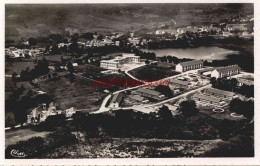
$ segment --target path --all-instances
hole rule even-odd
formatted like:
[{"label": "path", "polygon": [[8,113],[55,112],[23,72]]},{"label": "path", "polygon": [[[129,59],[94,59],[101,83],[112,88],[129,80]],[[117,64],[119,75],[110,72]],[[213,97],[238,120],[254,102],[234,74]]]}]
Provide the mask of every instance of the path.
[{"label": "path", "polygon": [[125,75],[126,74],[131,78],[138,81],[143,81],[136,78],[136,77],[129,73],[129,71],[133,70],[140,67],[144,66],[147,64],[144,64],[136,66],[130,68],[125,71]]}]

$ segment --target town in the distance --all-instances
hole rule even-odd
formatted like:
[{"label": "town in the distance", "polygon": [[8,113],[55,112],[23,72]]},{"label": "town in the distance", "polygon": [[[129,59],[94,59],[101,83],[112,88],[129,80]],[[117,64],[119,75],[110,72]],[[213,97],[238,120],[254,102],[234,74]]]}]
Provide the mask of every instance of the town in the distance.
[{"label": "town in the distance", "polygon": [[[85,28],[67,25],[59,19],[69,19],[62,16],[68,8],[51,8],[58,13],[52,26],[59,26],[59,30],[54,30],[49,34],[38,35],[42,32],[37,30],[38,36],[28,35],[45,25],[38,20],[15,29],[24,37],[12,36],[14,26],[21,26],[13,22],[17,17],[22,18],[12,13],[17,7],[7,6],[6,27],[8,35],[5,42],[5,112],[6,158],[64,158],[103,158],[190,157],[254,157],[254,31],[254,23],[253,6],[249,5],[243,8],[238,5],[238,9],[227,5],[216,6],[205,4],[193,8],[186,6],[175,9],[176,17],[163,21],[158,21],[158,17],[167,17],[162,14],[153,15],[148,12],[156,6],[151,5],[120,7],[113,6],[97,7],[101,12],[96,19],[100,20],[101,14],[108,15],[112,26],[117,23],[116,17],[120,17],[133,22],[140,17],[138,11],[149,17],[152,21],[143,24],[139,29],[134,28],[141,22],[134,23],[128,30],[111,30],[109,26],[102,30],[81,31]],[[78,5],[79,11],[77,22],[83,16]],[[213,19],[222,12],[219,18]],[[185,23],[188,19],[194,22]],[[115,18],[111,18],[115,10]],[[202,19],[194,21],[195,17]],[[94,11],[95,5],[90,7]]]}]

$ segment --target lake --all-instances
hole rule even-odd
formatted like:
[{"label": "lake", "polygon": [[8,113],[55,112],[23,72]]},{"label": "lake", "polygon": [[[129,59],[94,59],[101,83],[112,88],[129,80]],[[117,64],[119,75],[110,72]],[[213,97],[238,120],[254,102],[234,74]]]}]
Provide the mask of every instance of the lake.
[{"label": "lake", "polygon": [[157,57],[162,57],[166,55],[176,56],[178,58],[189,58],[193,59],[214,60],[219,60],[226,59],[226,56],[230,54],[238,54],[239,52],[240,51],[235,51],[218,47],[214,46],[207,47],[201,46],[203,47],[193,48],[176,48],[158,49],[142,49],[142,51],[147,52],[153,52],[155,53]]}]

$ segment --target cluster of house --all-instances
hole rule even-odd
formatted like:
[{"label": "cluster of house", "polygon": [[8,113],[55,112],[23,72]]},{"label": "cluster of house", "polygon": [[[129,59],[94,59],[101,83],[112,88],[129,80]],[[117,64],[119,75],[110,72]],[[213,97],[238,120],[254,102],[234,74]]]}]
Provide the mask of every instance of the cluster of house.
[{"label": "cluster of house", "polygon": [[28,49],[18,49],[14,47],[8,47],[10,48],[5,48],[5,55],[7,55],[11,57],[12,58],[23,58],[27,56],[34,57],[45,55],[44,54],[45,49],[44,48]]},{"label": "cluster of house", "polygon": [[209,88],[205,89],[203,94],[198,93],[194,94],[192,98],[196,103],[198,105],[208,105],[220,107],[225,105],[228,104],[224,101],[226,100],[230,100],[234,97],[234,93],[232,92],[221,90],[213,88]]},{"label": "cluster of house", "polygon": [[205,32],[216,32],[216,34],[222,34],[222,36],[231,36],[235,34],[232,32],[241,32],[240,36],[248,36],[250,35],[247,28],[247,24],[227,24],[225,28],[223,28],[223,31],[220,27],[212,26],[214,25],[206,26],[197,27],[195,26],[189,26],[181,28],[174,29],[160,29],[156,30],[155,34],[158,35],[162,35],[167,34],[174,35],[178,37],[179,35],[184,34],[188,32],[198,33]]},{"label": "cluster of house", "polygon": [[[122,34],[118,34],[118,35],[107,36],[106,35],[104,39],[98,39],[98,35],[93,35],[93,39],[91,40],[87,40],[79,41],[76,43],[80,46],[87,47],[100,47],[108,45],[113,45],[118,46],[120,45],[120,41],[116,41],[112,40],[115,39],[121,36],[122,36]],[[66,47],[64,46],[68,47],[73,43],[59,43],[58,46],[59,48]]]},{"label": "cluster of house", "polygon": [[57,110],[57,108],[52,101],[51,103],[47,104],[45,103],[41,104],[37,107],[32,110],[27,116],[27,124],[31,124],[33,125],[41,123],[39,122],[44,122],[47,118],[47,117],[61,114],[65,114],[66,118],[68,118],[72,117],[72,115],[76,113],[76,109],[73,107],[69,108],[71,109],[63,110]]},{"label": "cluster of house", "polygon": [[123,53],[122,56],[118,56],[112,59],[106,60],[101,60],[100,63],[100,67],[107,69],[119,69],[124,64],[132,63],[136,63],[140,62],[140,57],[135,55],[136,54],[133,54]]}]

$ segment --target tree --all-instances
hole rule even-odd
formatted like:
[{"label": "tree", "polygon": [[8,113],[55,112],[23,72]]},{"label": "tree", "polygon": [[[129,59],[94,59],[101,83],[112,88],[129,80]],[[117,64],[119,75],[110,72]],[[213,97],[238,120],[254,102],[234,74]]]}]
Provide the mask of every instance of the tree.
[{"label": "tree", "polygon": [[74,70],[74,68],[71,62],[68,62],[67,65],[68,71],[69,69],[70,74],[73,74]]},{"label": "tree", "polygon": [[186,117],[187,117],[197,114],[199,110],[197,108],[196,104],[194,100],[187,100],[180,103],[180,112]]},{"label": "tree", "polygon": [[243,101],[241,99],[237,98],[233,99],[232,99],[229,105],[230,107],[230,111],[234,112],[238,114],[242,114],[243,110],[242,112],[243,105]]},{"label": "tree", "polygon": [[76,136],[72,134],[69,130],[70,129],[64,128],[58,128],[57,130],[52,133],[48,134],[46,137],[46,143],[48,148],[49,146],[49,150],[50,150],[54,149],[63,145],[69,145],[75,143],[77,141]]},{"label": "tree", "polygon": [[28,42],[29,40],[29,45],[32,46],[37,44],[37,40],[36,39],[31,37],[32,38],[29,38]]},{"label": "tree", "polygon": [[102,34],[101,36],[100,34],[97,38],[97,40],[102,40],[103,38]]},{"label": "tree", "polygon": [[12,75],[12,80],[13,82],[16,81],[16,77],[17,75],[15,71]]},{"label": "tree", "polygon": [[254,115],[254,101],[250,100],[248,101],[246,101],[244,105],[243,114],[245,117],[251,120],[253,119]]},{"label": "tree", "polygon": [[213,86],[211,87],[215,87],[216,79],[217,78],[214,77],[210,78],[210,84]]},{"label": "tree", "polygon": [[172,114],[168,107],[164,105],[159,109],[158,114],[162,119],[163,120],[168,120],[172,118]]}]

